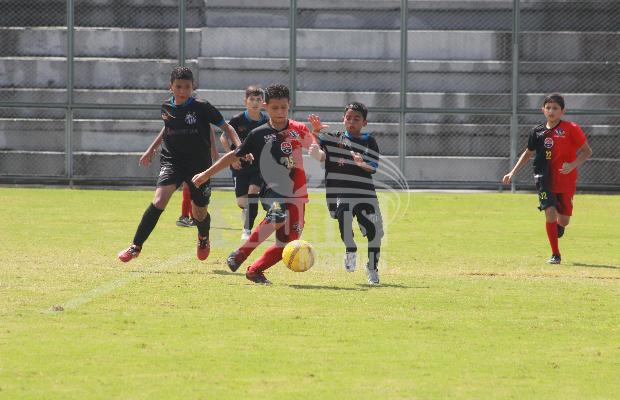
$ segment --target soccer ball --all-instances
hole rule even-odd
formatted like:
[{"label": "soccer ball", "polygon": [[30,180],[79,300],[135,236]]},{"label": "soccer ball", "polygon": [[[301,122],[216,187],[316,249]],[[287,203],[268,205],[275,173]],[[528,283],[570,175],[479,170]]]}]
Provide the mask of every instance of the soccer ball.
[{"label": "soccer ball", "polygon": [[295,240],[290,242],[283,248],[282,259],[285,265],[291,270],[297,272],[302,272],[306,271],[312,267],[315,259],[314,251],[312,246],[309,242],[302,240]]}]

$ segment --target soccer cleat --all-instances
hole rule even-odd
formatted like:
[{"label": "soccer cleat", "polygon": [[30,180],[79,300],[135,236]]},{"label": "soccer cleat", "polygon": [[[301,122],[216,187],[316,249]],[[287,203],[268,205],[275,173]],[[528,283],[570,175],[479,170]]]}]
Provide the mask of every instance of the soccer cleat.
[{"label": "soccer cleat", "polygon": [[233,273],[234,272],[238,270],[238,269],[245,260],[242,256],[240,252],[236,250],[231,253],[227,258],[227,264]]},{"label": "soccer cleat", "polygon": [[380,284],[378,272],[378,269],[374,268],[374,269],[367,265],[366,268],[368,283],[371,285],[378,285]]},{"label": "soccer cleat", "polygon": [[565,229],[565,227],[558,224],[557,223],[558,238],[560,238],[564,235]]},{"label": "soccer cleat", "polygon": [[549,264],[561,264],[561,257],[559,254],[555,254],[551,256],[551,258],[546,262]]},{"label": "soccer cleat", "polygon": [[190,227],[194,225],[193,221],[190,217],[186,216],[180,216],[176,222],[176,225],[180,227]]},{"label": "soccer cleat", "polygon": [[356,257],[357,253],[355,252],[345,252],[344,261],[344,266],[346,271],[349,272],[354,272],[356,268]]},{"label": "soccer cleat", "polygon": [[252,272],[248,270],[246,273],[246,278],[251,281],[258,284],[270,285],[273,283],[267,279],[262,271],[260,271]]},{"label": "soccer cleat", "polygon": [[251,230],[247,229],[243,229],[243,231],[241,235],[241,240],[245,241],[249,238],[251,234]]},{"label": "soccer cleat", "polygon": [[207,259],[209,255],[210,251],[210,243],[208,239],[206,238],[200,238],[200,236],[198,237],[197,246],[197,258],[202,261]]},{"label": "soccer cleat", "polygon": [[118,254],[118,257],[120,261],[124,262],[128,262],[134,258],[138,257],[141,251],[141,247],[132,244],[130,247],[123,251]]}]

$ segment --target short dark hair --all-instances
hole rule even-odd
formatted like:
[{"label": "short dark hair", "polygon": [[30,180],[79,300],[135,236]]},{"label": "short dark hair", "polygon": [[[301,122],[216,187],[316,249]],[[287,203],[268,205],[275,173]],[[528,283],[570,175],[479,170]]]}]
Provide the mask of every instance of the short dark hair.
[{"label": "short dark hair", "polygon": [[264,92],[265,102],[268,103],[272,99],[285,99],[289,100],[290,98],[289,88],[282,84],[272,84],[266,88]]},{"label": "short dark hair", "polygon": [[174,80],[189,80],[193,82],[193,74],[190,68],[186,67],[178,66],[173,69],[171,73],[170,80],[171,84]]},{"label": "short dark hair", "polygon": [[543,108],[547,103],[555,103],[559,105],[562,110],[565,108],[565,102],[563,96],[559,94],[555,93],[545,97],[543,104]]},{"label": "short dark hair", "polygon": [[255,85],[251,85],[246,88],[245,93],[245,97],[246,99],[251,96],[258,96],[262,98],[264,98],[264,92],[262,88],[259,87],[261,86]]},{"label": "short dark hair", "polygon": [[364,120],[368,119],[367,118],[368,112],[368,108],[363,103],[357,102],[352,102],[345,107],[344,113],[345,113],[349,110],[357,111],[358,112],[362,114]]}]

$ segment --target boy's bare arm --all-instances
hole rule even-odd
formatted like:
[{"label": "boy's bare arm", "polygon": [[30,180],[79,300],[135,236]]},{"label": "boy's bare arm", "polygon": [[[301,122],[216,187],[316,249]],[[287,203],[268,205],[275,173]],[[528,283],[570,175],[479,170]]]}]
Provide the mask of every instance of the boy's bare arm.
[{"label": "boy's bare arm", "polygon": [[519,159],[516,164],[510,172],[503,177],[502,182],[505,184],[510,184],[514,175],[527,163],[535,152],[535,150],[530,150],[526,148],[524,152],[521,155]]},{"label": "boy's bare arm", "polygon": [[195,175],[192,179],[193,184],[198,187],[207,181],[213,176],[222,170],[226,168],[239,159],[240,158],[236,156],[235,151],[230,151],[216,161],[211,167],[204,171],[200,173]]},{"label": "boy's bare arm", "polygon": [[147,167],[151,164],[153,155],[155,155],[157,151],[163,140],[163,136],[165,129],[165,125],[161,130],[158,135],[147,149],[142,155],[139,160],[139,165]]},{"label": "boy's bare arm", "polygon": [[211,158],[214,163],[219,157],[219,152],[218,154],[217,148],[215,144],[215,130],[212,125],[210,128],[211,154]]},{"label": "boy's bare arm", "polygon": [[224,123],[220,128],[225,132],[228,137],[229,140],[238,148],[241,144],[240,140],[237,133],[233,127],[229,124],[228,123]]}]

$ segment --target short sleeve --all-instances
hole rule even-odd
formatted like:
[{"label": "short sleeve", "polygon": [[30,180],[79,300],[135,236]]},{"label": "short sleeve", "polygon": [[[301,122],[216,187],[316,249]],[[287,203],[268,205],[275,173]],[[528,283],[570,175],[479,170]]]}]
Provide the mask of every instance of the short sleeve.
[{"label": "short sleeve", "polygon": [[529,151],[533,151],[536,150],[536,131],[534,130],[532,130],[529,135],[528,140],[527,148]]},{"label": "short sleeve", "polygon": [[256,136],[252,130],[238,148],[234,150],[237,157],[242,157],[248,154],[253,153],[257,150],[255,145],[256,141]]},{"label": "short sleeve", "polygon": [[226,122],[223,117],[219,110],[212,105],[208,102],[204,102],[202,105],[202,110],[208,122],[215,125],[219,127],[223,126]]},{"label": "short sleeve", "polygon": [[365,156],[365,161],[370,165],[376,170],[378,168],[380,155],[378,145],[374,137],[371,136],[369,139],[368,148],[369,150],[367,156]]},{"label": "short sleeve", "polygon": [[587,141],[587,138],[579,125],[575,123],[571,123],[571,138],[570,136],[571,141],[576,149],[578,149],[584,145]]}]

